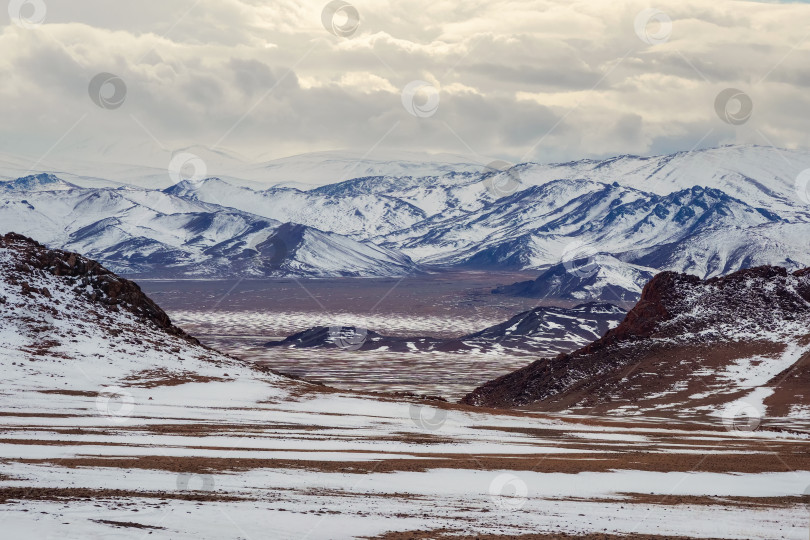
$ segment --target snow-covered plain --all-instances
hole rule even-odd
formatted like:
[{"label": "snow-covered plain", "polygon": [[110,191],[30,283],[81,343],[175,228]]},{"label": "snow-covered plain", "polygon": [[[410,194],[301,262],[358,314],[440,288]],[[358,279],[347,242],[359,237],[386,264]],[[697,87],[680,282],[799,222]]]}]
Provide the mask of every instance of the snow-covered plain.
[{"label": "snow-covered plain", "polygon": [[[327,393],[277,381],[247,379],[218,388],[211,383],[181,385],[169,388],[131,389],[134,405],[129,415],[110,418],[100,414],[94,397],[5,393],[2,399],[0,493],[11,500],[0,506],[0,527],[13,538],[140,538],[149,531],[157,538],[323,538],[373,536],[391,531],[448,530],[469,534],[573,533],[604,532],[723,538],[805,538],[807,512],[800,496],[810,482],[810,471],[742,473],[701,471],[702,454],[725,455],[731,464],[740,459],[778,460],[772,448],[805,448],[810,442],[778,434],[749,437],[724,432],[667,430],[665,425],[595,426],[539,416],[516,416],[479,413],[422,403]],[[636,470],[633,461],[638,452],[672,454],[687,450],[694,471]],[[557,473],[558,464],[594,460],[594,454],[627,456],[623,468]],[[788,498],[771,506],[757,506],[757,498]],[[647,502],[640,496],[661,496],[662,500]],[[520,434],[520,429],[538,431],[536,435]]]}]

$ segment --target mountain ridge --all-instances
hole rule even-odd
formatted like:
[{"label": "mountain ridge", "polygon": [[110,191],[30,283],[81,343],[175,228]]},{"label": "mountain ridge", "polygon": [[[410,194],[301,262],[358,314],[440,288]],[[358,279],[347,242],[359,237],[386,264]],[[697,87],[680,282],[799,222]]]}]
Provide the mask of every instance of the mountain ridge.
[{"label": "mountain ridge", "polygon": [[[247,188],[216,177],[182,182],[161,191],[132,188],[71,188],[60,192],[5,190],[0,206],[0,231],[23,227],[22,232],[52,246],[74,249],[93,256],[127,275],[165,277],[235,275],[254,277],[285,275],[318,276],[388,276],[443,269],[494,269],[537,270],[538,276],[571,260],[588,259],[602,272],[596,282],[576,281],[553,270],[547,287],[536,295],[584,300],[632,301],[637,298],[645,278],[661,270],[688,271],[707,278],[762,264],[778,264],[795,269],[810,265],[804,237],[810,230],[810,208],[802,199],[793,180],[803,168],[810,168],[810,153],[753,146],[731,146],[663,156],[622,156],[601,160],[589,159],[558,164],[522,163],[504,171],[472,168],[419,170],[377,160],[380,174],[353,178],[307,190],[288,187]],[[269,272],[260,259],[251,265],[244,261],[256,245],[284,222],[310,227],[308,259],[292,261]],[[193,219],[211,224],[207,231],[191,231],[192,212],[210,213]],[[600,297],[609,291],[604,282],[618,280],[623,283],[613,296]],[[319,167],[316,156],[303,156],[302,167]],[[96,230],[97,242],[84,233]],[[345,166],[348,158],[331,156]],[[285,164],[294,169],[295,158]]]},{"label": "mountain ridge", "polygon": [[661,272],[645,285],[640,299],[619,325],[594,342],[574,352],[536,361],[528,366],[480,386],[461,400],[470,405],[496,407],[526,407],[538,410],[597,411],[608,414],[629,414],[654,411],[660,414],[723,414],[730,407],[751,406],[763,417],[767,409],[775,416],[799,415],[810,402],[801,389],[810,376],[806,361],[810,356],[810,268],[792,272],[781,267],[761,266],[706,280],[688,274]]},{"label": "mountain ridge", "polygon": [[312,327],[288,336],[284,340],[267,342],[265,347],[298,348],[340,348],[365,351],[378,350],[397,352],[471,352],[529,352],[537,354],[554,354],[570,351],[601,336],[620,321],[625,313],[624,309],[607,303],[589,302],[570,307],[542,306],[516,314],[503,322],[457,338],[438,338],[430,336],[386,336],[370,330],[356,327]]},{"label": "mountain ridge", "polygon": [[[282,247],[283,239],[294,227],[283,228],[283,223],[235,209],[175,196],[165,192],[125,188],[110,189],[72,188],[68,190],[33,192],[11,192],[0,204],[0,230],[23,228],[24,233],[47,245],[80,252],[101,261],[118,272],[141,277],[219,277],[236,273],[252,277],[287,275],[336,276],[347,275],[401,275],[419,272],[418,265],[396,251],[334,233],[300,225],[297,236],[286,238],[290,245]],[[255,248],[269,238],[276,238],[277,248],[268,256]],[[277,260],[277,254],[283,252],[290,260]]]}]

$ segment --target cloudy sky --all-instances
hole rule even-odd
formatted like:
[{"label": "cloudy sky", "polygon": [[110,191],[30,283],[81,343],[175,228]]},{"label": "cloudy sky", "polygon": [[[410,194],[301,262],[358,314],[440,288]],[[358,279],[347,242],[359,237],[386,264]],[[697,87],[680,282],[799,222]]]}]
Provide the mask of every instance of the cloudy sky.
[{"label": "cloudy sky", "polygon": [[176,150],[194,144],[238,153],[254,161],[313,151],[347,149],[364,154],[400,150],[452,153],[486,159],[553,161],[624,154],[655,154],[730,143],[751,143],[796,148],[808,146],[810,4],[727,1],[599,2],[543,1],[351,0],[351,5],[304,0],[142,0],[134,3],[103,0],[14,0],[0,30],[0,134],[3,152],[49,157],[138,159],[158,149]]}]

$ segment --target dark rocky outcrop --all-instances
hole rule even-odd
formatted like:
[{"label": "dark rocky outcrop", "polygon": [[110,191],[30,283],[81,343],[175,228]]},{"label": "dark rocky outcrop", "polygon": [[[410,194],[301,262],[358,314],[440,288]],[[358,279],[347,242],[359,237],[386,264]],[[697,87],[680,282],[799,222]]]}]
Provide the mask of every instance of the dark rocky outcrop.
[{"label": "dark rocky outcrop", "polygon": [[188,335],[181,329],[173,325],[169,317],[156,303],[146,296],[137,284],[113,273],[99,263],[78,254],[56,249],[50,249],[27,237],[14,233],[8,233],[0,237],[0,247],[10,249],[15,255],[15,276],[24,294],[40,294],[46,298],[51,297],[48,290],[34,290],[26,283],[24,275],[43,271],[66,280],[72,287],[76,294],[84,295],[95,303],[104,305],[113,310],[119,309],[129,311],[142,320],[150,322],[170,334],[180,337],[194,344],[199,344],[198,340]]},{"label": "dark rocky outcrop", "polygon": [[[668,272],[658,274],[644,286],[640,299],[619,325],[594,342],[574,352],[538,360],[523,368],[482,385],[461,400],[466,404],[495,407],[527,407],[545,410],[575,409],[601,412],[639,405],[657,406],[653,396],[670,392],[665,404],[686,403],[699,394],[715,400],[725,392],[727,400],[743,394],[721,376],[743,358],[776,358],[793,344],[800,350],[807,343],[810,332],[810,268],[791,273],[782,267],[762,266],[705,281],[691,275]],[[795,363],[799,368],[807,354]]]}]

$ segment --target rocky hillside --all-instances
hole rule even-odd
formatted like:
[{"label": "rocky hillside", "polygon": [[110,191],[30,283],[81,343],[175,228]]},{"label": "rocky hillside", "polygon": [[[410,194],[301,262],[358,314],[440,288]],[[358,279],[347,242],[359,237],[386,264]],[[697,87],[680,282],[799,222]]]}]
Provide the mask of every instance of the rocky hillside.
[{"label": "rocky hillside", "polygon": [[574,350],[602,336],[611,328],[615,327],[625,315],[625,310],[614,305],[592,302],[568,308],[544,306],[518,314],[504,322],[474,333],[454,339],[444,339],[423,336],[395,337],[382,335],[374,331],[350,327],[314,327],[292,335],[281,341],[268,342],[265,346],[274,347],[305,348],[313,347],[340,348],[354,350],[381,350],[397,352],[427,352],[431,351],[454,352],[477,351],[526,351],[538,354],[553,355]]},{"label": "rocky hillside", "polygon": [[[15,296],[14,286],[19,286],[19,292],[24,298],[39,299],[45,304],[61,305],[60,301],[51,294],[47,281],[52,280],[57,288],[72,287],[73,293],[92,304],[103,306],[112,311],[126,311],[134,315],[142,322],[150,324],[172,335],[181,337],[187,341],[198,344],[196,340],[172,324],[167,314],[142,292],[139,286],[133,282],[116,275],[97,262],[74,253],[49,249],[26,237],[12,232],[0,237],[0,247],[4,252],[3,283],[10,295]],[[3,306],[9,307],[8,298],[4,296]],[[38,287],[32,283],[43,285]]]},{"label": "rocky hillside", "polygon": [[142,387],[173,386],[197,382],[228,382],[239,376],[252,377],[256,374],[241,362],[206,348],[171,322],[166,313],[144,294],[136,284],[116,275],[94,261],[70,252],[49,249],[26,237],[11,233],[0,237],[0,357],[8,387],[16,390],[96,393],[107,387]]},{"label": "rocky hillside", "polygon": [[752,415],[777,417],[807,415],[810,410],[810,366],[810,268],[792,273],[780,267],[763,266],[704,281],[691,275],[668,272],[659,273],[644,287],[641,299],[618,326],[600,339],[572,353],[535,361],[529,366],[482,385],[463,399],[466,404],[496,407],[522,407],[541,410],[633,414],[655,412],[675,415],[724,414],[731,409],[747,410]]}]

